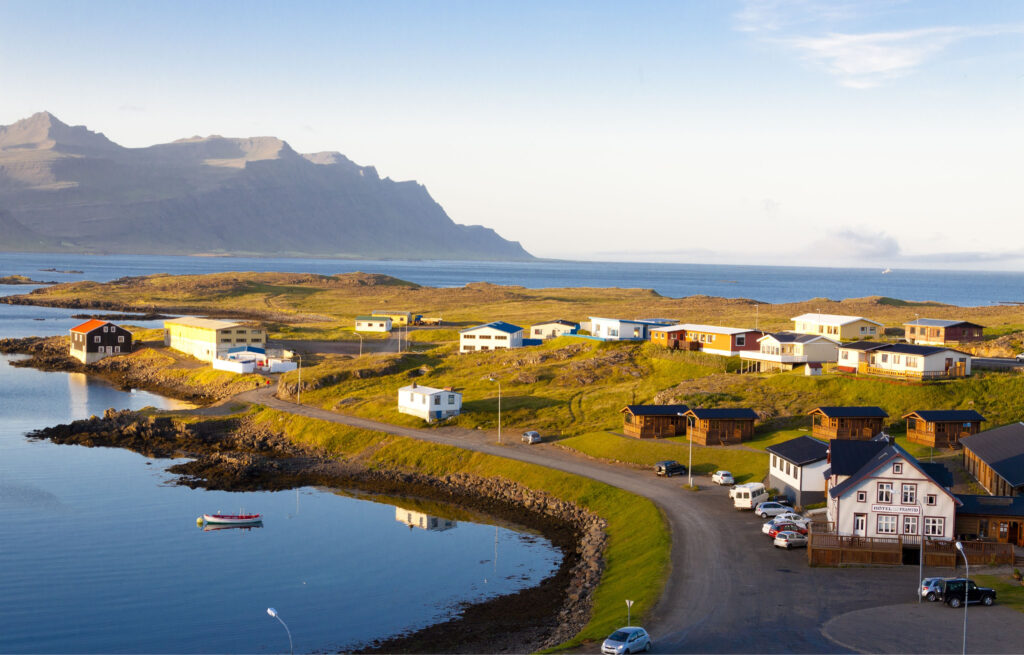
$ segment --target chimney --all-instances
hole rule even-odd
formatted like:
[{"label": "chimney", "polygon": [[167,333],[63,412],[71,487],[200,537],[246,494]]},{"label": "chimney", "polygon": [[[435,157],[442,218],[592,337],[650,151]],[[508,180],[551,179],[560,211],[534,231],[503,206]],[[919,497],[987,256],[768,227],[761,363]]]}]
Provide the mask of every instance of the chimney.
[{"label": "chimney", "polygon": [[448,391],[449,392],[453,391],[453,387],[449,386],[447,386],[443,388],[444,391]]}]

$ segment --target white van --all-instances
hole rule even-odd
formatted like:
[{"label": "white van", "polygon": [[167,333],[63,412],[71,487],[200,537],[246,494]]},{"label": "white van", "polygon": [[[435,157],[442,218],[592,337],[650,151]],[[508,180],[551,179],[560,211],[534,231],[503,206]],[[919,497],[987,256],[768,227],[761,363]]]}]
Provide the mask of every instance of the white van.
[{"label": "white van", "polygon": [[731,491],[735,508],[752,510],[760,503],[768,500],[768,495],[763,483],[747,483],[734,487]]}]

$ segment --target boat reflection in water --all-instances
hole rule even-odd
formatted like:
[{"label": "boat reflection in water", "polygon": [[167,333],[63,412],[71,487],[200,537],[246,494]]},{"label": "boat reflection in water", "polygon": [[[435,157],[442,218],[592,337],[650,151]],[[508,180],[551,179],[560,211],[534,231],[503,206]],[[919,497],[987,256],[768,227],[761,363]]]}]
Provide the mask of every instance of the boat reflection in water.
[{"label": "boat reflection in water", "polygon": [[201,527],[204,532],[224,530],[250,530],[254,528],[262,528],[263,526],[262,521],[245,524],[218,524],[206,523]]},{"label": "boat reflection in water", "polygon": [[399,506],[395,506],[396,513],[395,517],[397,521],[406,525],[411,529],[416,528],[432,531],[443,531],[455,528],[458,524],[455,520],[429,515],[425,513],[413,510],[408,510]]}]

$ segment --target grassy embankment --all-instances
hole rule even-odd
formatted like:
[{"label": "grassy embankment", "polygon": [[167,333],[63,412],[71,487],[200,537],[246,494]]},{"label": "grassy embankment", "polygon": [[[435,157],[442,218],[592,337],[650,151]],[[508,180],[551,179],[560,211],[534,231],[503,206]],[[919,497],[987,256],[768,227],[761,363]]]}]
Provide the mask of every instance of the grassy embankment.
[{"label": "grassy embankment", "polygon": [[980,586],[989,587],[996,590],[998,604],[1007,606],[1019,612],[1024,612],[1024,588],[1019,581],[1015,580],[1009,575],[972,575],[971,578]]},{"label": "grassy embankment", "polygon": [[625,598],[636,599],[633,614],[640,621],[656,603],[669,568],[670,537],[667,526],[658,508],[648,500],[599,482],[534,465],[452,447],[367,431],[267,409],[253,411],[252,419],[270,429],[282,432],[295,442],[324,449],[333,456],[359,462],[366,466],[410,471],[437,476],[454,473],[465,473],[483,477],[502,477],[576,504],[597,514],[607,521],[606,569],[595,593],[591,620],[582,632],[559,648],[575,647],[585,640],[603,639],[623,621],[622,603]]}]

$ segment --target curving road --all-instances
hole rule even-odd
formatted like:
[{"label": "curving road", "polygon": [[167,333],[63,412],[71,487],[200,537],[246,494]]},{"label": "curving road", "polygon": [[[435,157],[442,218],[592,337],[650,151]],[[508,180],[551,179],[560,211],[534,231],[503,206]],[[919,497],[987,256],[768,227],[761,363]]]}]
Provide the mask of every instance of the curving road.
[{"label": "curving road", "polygon": [[[657,607],[647,613],[647,626],[654,639],[656,652],[745,653],[824,653],[886,650],[881,639],[887,629],[894,635],[908,630],[899,606],[887,612],[851,612],[916,601],[918,567],[836,569],[807,567],[805,552],[774,549],[760,530],[761,521],[750,513],[733,510],[725,488],[714,486],[707,477],[699,479],[700,492],[682,490],[684,478],[662,479],[648,472],[589,459],[550,444],[525,445],[512,433],[499,446],[493,433],[451,427],[432,429],[409,428],[341,414],[281,400],[267,388],[241,393],[236,399],[331,422],[478,451],[532,463],[599,480],[653,500],[662,509],[672,534],[672,569]],[[950,620],[945,607],[932,606],[913,627],[921,636],[922,652],[947,652],[959,644],[958,622]],[[844,639],[835,641],[826,636],[823,625],[843,616]],[[994,643],[975,646],[982,652],[1011,652]],[[924,575],[953,575],[952,570],[927,569]],[[1010,620],[1024,629],[1024,616],[1014,612]]]}]

